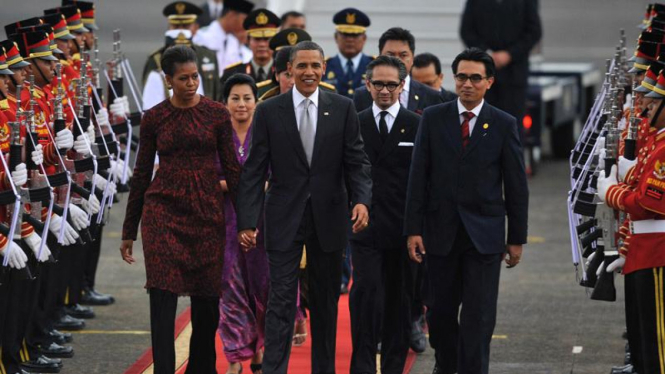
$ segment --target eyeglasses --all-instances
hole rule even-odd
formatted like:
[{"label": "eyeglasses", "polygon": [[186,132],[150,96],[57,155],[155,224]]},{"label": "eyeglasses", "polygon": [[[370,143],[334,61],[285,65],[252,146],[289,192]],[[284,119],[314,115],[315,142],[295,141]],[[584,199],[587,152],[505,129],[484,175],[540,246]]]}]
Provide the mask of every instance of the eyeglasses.
[{"label": "eyeglasses", "polygon": [[480,83],[483,79],[487,79],[487,77],[483,77],[482,75],[478,74],[467,75],[462,73],[458,74],[454,76],[457,82],[464,83],[468,80],[472,80],[470,81],[475,84]]},{"label": "eyeglasses", "polygon": [[400,85],[400,83],[389,82],[387,83],[379,81],[371,81],[372,86],[378,91],[382,91],[384,89],[382,88],[387,88],[388,91],[391,92],[395,91]]}]

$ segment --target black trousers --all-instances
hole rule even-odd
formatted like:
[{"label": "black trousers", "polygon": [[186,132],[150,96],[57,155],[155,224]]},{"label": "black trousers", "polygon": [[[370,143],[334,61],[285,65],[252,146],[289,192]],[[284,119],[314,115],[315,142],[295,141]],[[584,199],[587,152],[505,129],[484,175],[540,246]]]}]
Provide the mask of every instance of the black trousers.
[{"label": "black trousers", "polygon": [[[84,276],[83,286],[84,288],[95,289],[95,282],[101,251],[102,238],[104,225],[102,224],[94,224],[93,230],[93,236],[95,240],[89,245],[86,251],[86,255],[83,278]],[[96,221],[97,215],[93,215],[93,221]]]},{"label": "black trousers", "polygon": [[[191,296],[191,311],[192,333],[190,340],[190,354],[186,374],[216,374],[216,354],[215,347],[216,331],[219,321],[219,297],[207,297]],[[149,290],[150,302],[151,336],[155,374],[175,374],[175,350],[174,341],[176,312],[178,295],[168,291],[152,288]]]},{"label": "black trousers", "polygon": [[660,374],[665,373],[665,335],[662,331],[665,327],[665,285],[664,278],[665,268],[661,267],[641,270],[630,273],[625,276],[625,297],[627,329],[632,361],[636,372],[643,374]]},{"label": "black trousers", "polygon": [[2,359],[3,365],[8,373],[19,372],[18,364],[31,359],[25,345],[25,338],[27,326],[34,296],[32,292],[37,287],[39,280],[35,278],[30,280],[26,279],[24,274],[16,270],[9,270],[9,274],[7,302],[7,310],[5,316],[5,324],[1,338],[0,336],[2,348]]},{"label": "black trousers", "polygon": [[407,285],[410,274],[408,254],[406,248],[381,249],[352,242],[353,258],[352,256],[354,282],[350,292],[349,303],[353,349],[350,374],[376,373],[376,365],[377,343],[382,342],[381,363],[381,374],[402,374],[409,348],[410,316],[410,301],[412,296],[408,291]]},{"label": "black trousers", "polygon": [[307,249],[307,268],[309,283],[308,306],[310,311],[312,348],[312,374],[335,374],[335,354],[337,319],[337,305],[340,293],[342,257],[343,248],[333,252],[323,252],[316,234],[311,207],[308,203],[295,238],[288,247],[267,251],[270,271],[270,290],[266,317],[265,348],[263,367],[263,374],[286,374],[290,355],[295,318],[297,300],[299,267],[304,244]]},{"label": "black trousers", "polygon": [[489,369],[490,343],[495,326],[501,261],[501,254],[487,255],[479,253],[475,248],[465,229],[460,225],[452,250],[447,256],[426,255],[432,306],[428,316],[430,343],[435,350],[435,356],[438,367],[446,374],[487,374]]}]

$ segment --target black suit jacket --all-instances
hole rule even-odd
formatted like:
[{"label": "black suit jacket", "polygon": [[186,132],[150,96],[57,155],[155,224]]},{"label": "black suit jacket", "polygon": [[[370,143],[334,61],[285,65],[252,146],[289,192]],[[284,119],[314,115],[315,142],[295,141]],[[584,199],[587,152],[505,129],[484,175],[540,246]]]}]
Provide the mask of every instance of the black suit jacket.
[{"label": "black suit jacket", "polygon": [[442,86],[439,92],[443,103],[456,100],[459,97],[454,92],[445,90]]},{"label": "black suit jacket", "polygon": [[526,86],[528,78],[529,54],[531,50],[540,39],[542,35],[541,21],[538,12],[538,0],[467,0],[463,14],[460,29],[460,35],[466,47],[477,47],[483,50],[505,50],[510,53],[512,61],[509,65],[498,71],[496,77],[497,81],[506,82],[513,85]]},{"label": "black suit jacket", "polygon": [[[318,121],[311,167],[307,163],[305,152],[299,135],[291,91],[266,101],[257,107],[252,128],[251,149],[241,175],[238,198],[238,231],[257,227],[260,212],[265,203],[265,238],[267,250],[286,250],[294,239],[302,218],[308,198],[311,202],[317,236],[323,250],[328,252],[345,249],[347,239],[347,230],[349,219],[347,184],[350,188],[351,201],[355,204],[360,203],[370,207],[372,183],[370,175],[370,163],[364,151],[357,115],[351,99],[319,89]],[[264,196],[264,180],[270,167],[269,188]]]},{"label": "black suit jacket", "polygon": [[382,143],[377,125],[371,107],[358,114],[360,122],[362,136],[365,143],[364,149],[372,165],[372,209],[370,215],[370,224],[367,229],[351,236],[351,241],[375,248],[404,250],[406,241],[403,235],[403,225],[408,177],[415,137],[418,127],[420,116],[403,108],[400,109],[391,130],[385,143]]},{"label": "black suit jacket", "polygon": [[466,149],[462,152],[461,126],[456,102],[450,102],[426,109],[421,120],[415,146],[408,185],[405,230],[406,235],[422,235],[426,251],[430,254],[445,255],[451,251],[459,224],[463,224],[478,251],[484,254],[504,253],[506,244],[505,217],[508,216],[507,244],[525,244],[527,234],[528,190],[522,152],[515,118],[485,102],[479,115]]},{"label": "black suit jacket", "polygon": [[197,18],[197,23],[198,23],[200,27],[205,27],[209,25],[213,20],[217,19],[210,13],[210,9],[207,2],[203,4],[199,7],[203,10],[202,14],[198,15]]},{"label": "black suit jacket", "polygon": [[[425,108],[444,102],[441,96],[438,92],[423,84],[411,79],[410,83],[408,107],[407,109],[421,115]],[[353,100],[357,111],[359,112],[371,107],[373,102],[371,95],[366,86],[357,88],[353,96]]]}]

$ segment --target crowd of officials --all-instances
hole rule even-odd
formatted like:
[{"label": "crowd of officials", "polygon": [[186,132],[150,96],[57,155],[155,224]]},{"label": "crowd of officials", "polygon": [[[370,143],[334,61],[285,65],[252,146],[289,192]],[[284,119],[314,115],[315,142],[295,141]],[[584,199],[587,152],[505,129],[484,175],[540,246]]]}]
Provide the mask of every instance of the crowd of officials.
[{"label": "crowd of officials", "polygon": [[[382,373],[402,373],[409,348],[421,354],[429,343],[436,353],[435,373],[488,373],[489,348],[495,320],[501,262],[517,266],[526,240],[528,195],[517,119],[523,115],[529,52],[542,36],[536,1],[467,1],[461,24],[461,39],[467,47],[451,62],[455,93],[444,90],[442,63],[433,53],[416,53],[416,37],[403,27],[393,27],[381,33],[376,56],[365,53],[370,17],[355,7],[334,13],[331,30],[339,51],[329,56],[306,31],[306,15],[292,10],[280,16],[244,0],[211,0],[200,7],[184,1],[173,2],[162,9],[168,25],[163,46],[147,57],[142,76],[140,135],[133,176],[121,157],[133,147],[123,147],[105,168],[81,177],[89,191],[75,188],[67,208],[48,210],[35,202],[25,204],[26,215],[39,215],[40,221],[18,220],[22,232],[9,242],[7,230],[0,230],[0,255],[7,260],[0,279],[1,374],[60,372],[64,358],[73,356],[71,330],[83,329],[95,312],[88,305],[112,305],[114,297],[96,292],[94,280],[100,251],[106,196],[93,190],[122,190],[119,181],[131,176],[120,252],[124,261],[134,264],[133,243],[141,233],[146,270],[155,374],[175,373],[174,325],[178,296],[191,297],[192,333],[187,373],[215,373],[215,334],[221,336],[230,374],[241,373],[246,360],[252,373],[287,373],[291,347],[312,340],[312,373],[334,373],[337,312],[339,294],[349,293],[352,340],[351,374],[377,373],[377,352]],[[0,42],[0,147],[10,160],[10,144],[30,144],[32,132],[39,143],[21,153],[21,164],[2,169],[2,189],[37,187],[40,174],[55,175],[69,162],[93,156],[111,134],[106,132],[131,118],[127,96],[117,95],[105,105],[80,85],[95,78],[93,66],[81,62],[94,49],[95,7],[90,1],[64,0],[61,6],[5,27],[7,40]],[[90,127],[84,128],[78,107],[93,106],[87,117]],[[13,209],[2,209],[2,225],[10,226]],[[48,230],[40,231],[40,223],[51,222]]]}]

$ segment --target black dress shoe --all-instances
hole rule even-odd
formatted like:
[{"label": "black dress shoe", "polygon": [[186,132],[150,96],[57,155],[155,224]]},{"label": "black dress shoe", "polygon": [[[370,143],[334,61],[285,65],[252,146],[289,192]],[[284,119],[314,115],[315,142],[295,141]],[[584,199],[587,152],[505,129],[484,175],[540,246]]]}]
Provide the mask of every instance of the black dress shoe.
[{"label": "black dress shoe", "polygon": [[32,360],[24,362],[20,364],[21,368],[22,369],[30,373],[59,373],[62,368],[62,363],[59,364],[52,361],[43,356],[41,356]]},{"label": "black dress shoe", "polygon": [[106,294],[102,294],[93,289],[85,289],[82,294],[81,298],[80,303],[84,305],[90,305],[101,306],[113,304],[115,300],[113,296]]},{"label": "black dress shoe", "polygon": [[74,349],[70,346],[63,346],[52,342],[49,346],[43,345],[39,347],[39,353],[50,358],[54,357],[69,358],[74,357]]},{"label": "black dress shoe", "polygon": [[59,330],[63,330],[76,331],[83,329],[85,326],[85,321],[72,317],[69,315],[65,314],[62,318],[54,323],[54,327]]},{"label": "black dress shoe", "polygon": [[610,374],[631,374],[635,373],[633,365],[624,365],[626,366],[613,367],[611,370]]},{"label": "black dress shoe", "polygon": [[73,340],[71,333],[63,333],[57,330],[53,329],[54,330],[48,330],[43,333],[48,336],[50,340],[51,341],[61,345],[68,343],[71,343]]},{"label": "black dress shoe", "polygon": [[421,322],[417,321],[412,323],[412,327],[410,337],[410,347],[414,352],[419,353],[423,353],[426,349],[427,344],[427,340],[422,328]]},{"label": "black dress shoe", "polygon": [[73,305],[65,306],[64,310],[66,314],[67,314],[75,318],[82,319],[91,319],[95,317],[95,314],[92,308],[88,306],[84,306],[79,304],[75,304]]}]

